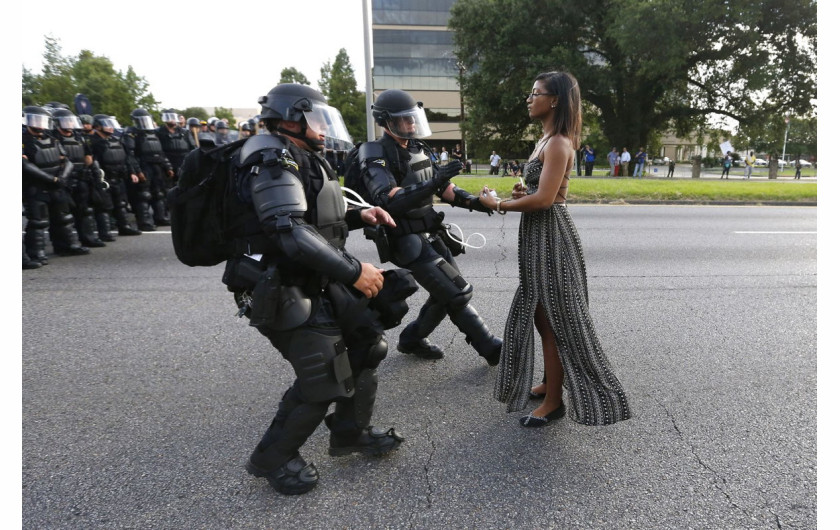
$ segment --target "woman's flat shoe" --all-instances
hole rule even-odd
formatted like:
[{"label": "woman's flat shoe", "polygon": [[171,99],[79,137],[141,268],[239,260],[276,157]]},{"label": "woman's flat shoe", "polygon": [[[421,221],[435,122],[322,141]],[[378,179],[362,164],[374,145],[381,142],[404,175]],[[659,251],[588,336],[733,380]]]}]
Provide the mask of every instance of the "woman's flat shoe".
[{"label": "woman's flat shoe", "polygon": [[534,416],[531,414],[520,418],[520,424],[524,427],[542,427],[548,424],[550,421],[562,418],[566,412],[565,404],[561,404],[558,408],[548,414],[544,417]]},{"label": "woman's flat shoe", "polygon": [[540,399],[544,398],[546,394],[544,393],[537,393],[533,391],[529,391],[529,398],[532,399]]}]

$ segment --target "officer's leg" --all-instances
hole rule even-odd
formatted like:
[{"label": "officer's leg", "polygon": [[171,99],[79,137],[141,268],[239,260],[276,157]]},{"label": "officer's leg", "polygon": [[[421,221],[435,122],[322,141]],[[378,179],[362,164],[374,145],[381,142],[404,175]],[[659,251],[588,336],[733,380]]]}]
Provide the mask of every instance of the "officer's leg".
[{"label": "officer's leg", "polygon": [[49,210],[50,225],[49,231],[55,253],[59,255],[69,256],[89,254],[90,250],[79,243],[78,235],[74,227],[74,218],[71,212],[71,200],[68,192],[63,189],[50,191]]},{"label": "officer's leg", "polygon": [[439,254],[437,259],[414,264],[411,270],[417,282],[427,289],[436,302],[444,304],[446,310],[452,321],[465,336],[468,343],[492,366],[498,364],[502,341],[491,334],[483,320],[469,304],[473,288],[461,275],[450,253],[438,238],[433,242],[433,249]]},{"label": "officer's leg", "polygon": [[128,219],[127,208],[128,198],[125,181],[120,177],[113,180],[109,189],[112,193],[112,198],[114,205],[113,214],[117,224],[118,234],[122,236],[139,235],[143,232],[132,227]]},{"label": "officer's leg", "polygon": [[28,226],[28,222],[26,218],[24,214],[24,233],[22,236],[22,269],[34,269],[39,268],[42,266],[40,262],[31,259],[27,252],[25,238],[26,226]]},{"label": "officer's leg", "polygon": [[148,179],[152,176],[148,175],[145,182],[130,183],[127,185],[128,199],[135,217],[139,231],[155,231],[156,229],[153,223],[149,207],[149,203],[151,196],[149,189],[149,183]]},{"label": "officer's leg", "polygon": [[94,211],[91,205],[90,182],[83,179],[77,179],[75,183],[73,194],[73,201],[75,205],[73,209],[73,214],[77,233],[82,244],[89,247],[104,247],[105,243],[98,237],[96,223],[94,219]]},{"label": "officer's leg", "polygon": [[335,412],[324,419],[331,432],[329,454],[333,456],[343,456],[356,452],[374,456],[380,456],[399,448],[404,438],[392,428],[386,429],[370,426],[378,385],[377,367],[386,356],[388,347],[387,342],[378,334],[371,345],[369,340],[360,347],[351,348],[350,353],[353,365],[355,393],[351,398],[337,400],[335,407]]},{"label": "officer's leg", "polygon": [[169,226],[171,223],[166,209],[165,200],[165,177],[163,170],[160,166],[155,166],[150,184],[151,204],[153,212],[153,220],[156,225],[161,226]]},{"label": "officer's leg", "polygon": [[46,232],[49,227],[49,219],[48,208],[45,197],[46,192],[35,192],[30,189],[27,198],[25,211],[27,219],[27,225],[25,230],[24,241],[28,256],[34,261],[46,265],[48,261],[45,250],[47,237]]},{"label": "officer's leg", "polygon": [[439,359],[443,357],[443,351],[437,346],[431,343],[427,338],[446,316],[445,302],[438,299],[430,294],[436,280],[425,273],[427,269],[418,265],[440,258],[439,254],[434,250],[424,236],[413,234],[409,234],[395,239],[392,243],[393,260],[396,265],[411,270],[416,282],[430,293],[429,297],[421,308],[418,318],[406,326],[400,335],[397,347],[398,351],[416,355],[422,358],[431,359]]}]

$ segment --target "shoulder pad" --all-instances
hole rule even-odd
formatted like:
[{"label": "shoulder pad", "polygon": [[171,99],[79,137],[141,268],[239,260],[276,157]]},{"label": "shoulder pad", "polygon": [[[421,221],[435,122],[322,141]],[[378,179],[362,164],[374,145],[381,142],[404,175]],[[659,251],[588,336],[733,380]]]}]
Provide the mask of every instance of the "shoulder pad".
[{"label": "shoulder pad", "polygon": [[362,144],[359,148],[359,156],[358,154],[360,160],[365,160],[373,158],[385,158],[385,154],[383,146],[377,142],[367,142]]},{"label": "shoulder pad", "polygon": [[277,149],[279,150],[286,149],[286,145],[276,136],[271,134],[259,134],[261,135],[250,136],[245,142],[240,151],[240,163],[244,163],[250,156],[264,149]]}]

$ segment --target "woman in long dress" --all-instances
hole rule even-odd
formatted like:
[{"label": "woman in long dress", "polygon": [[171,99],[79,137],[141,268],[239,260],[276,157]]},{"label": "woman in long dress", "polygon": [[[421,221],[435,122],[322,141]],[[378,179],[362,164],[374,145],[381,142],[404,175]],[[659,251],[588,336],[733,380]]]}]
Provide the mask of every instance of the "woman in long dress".
[{"label": "woman in long dress", "polygon": [[[606,425],[630,418],[630,411],[624,391],[602,349],[589,313],[586,269],[578,234],[565,205],[575,153],[580,143],[581,119],[580,91],[576,79],[568,73],[549,72],[538,75],[526,100],[529,116],[542,123],[543,135],[523,169],[525,185],[515,184],[511,200],[497,200],[486,186],[480,196],[481,203],[502,213],[509,211],[522,211],[519,230],[519,258],[520,280],[506,323],[504,341],[494,395],[497,399],[508,404],[508,412],[523,410],[531,399],[544,397],[543,403],[519,421],[523,427],[540,427],[566,415],[566,404],[563,399],[563,386],[568,390],[569,414],[574,421],[589,425]],[[545,378],[543,383],[532,388],[534,367],[534,326],[541,337]]]}]

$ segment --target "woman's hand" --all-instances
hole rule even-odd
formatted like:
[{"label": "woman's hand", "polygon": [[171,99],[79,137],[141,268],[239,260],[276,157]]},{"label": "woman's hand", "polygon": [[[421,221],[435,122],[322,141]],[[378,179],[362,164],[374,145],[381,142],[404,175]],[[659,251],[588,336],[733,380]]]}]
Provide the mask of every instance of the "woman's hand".
[{"label": "woman's hand", "polygon": [[527,195],[527,188],[518,181],[514,186],[512,192],[512,199],[518,199]]},{"label": "woman's hand", "polygon": [[490,194],[496,190],[488,188],[490,187],[485,186],[479,194],[479,200],[482,205],[492,210],[495,210],[498,199]]}]

